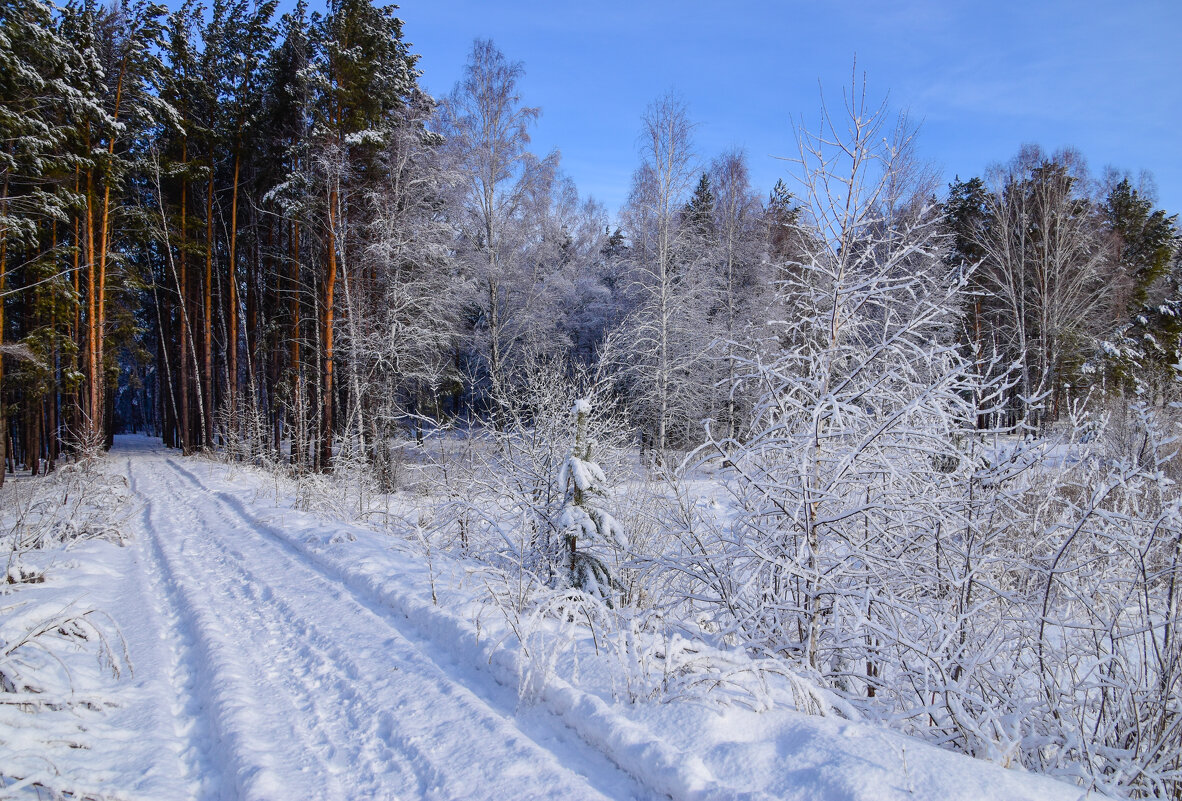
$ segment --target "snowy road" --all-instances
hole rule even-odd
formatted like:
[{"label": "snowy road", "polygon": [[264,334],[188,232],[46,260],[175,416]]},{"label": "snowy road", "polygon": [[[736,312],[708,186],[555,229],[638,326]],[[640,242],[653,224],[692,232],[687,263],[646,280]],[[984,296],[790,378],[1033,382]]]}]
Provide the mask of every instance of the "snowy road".
[{"label": "snowy road", "polygon": [[[509,799],[677,799],[681,801],[1073,801],[1100,797],[1073,785],[957,755],[862,720],[799,713],[787,678],[771,675],[760,691],[777,701],[765,709],[693,699],[621,700],[621,689],[652,686],[634,651],[613,650],[606,637],[523,639],[508,605],[489,603],[488,568],[437,551],[433,562],[406,537],[300,511],[300,491],[263,472],[175,455],[150,438],[127,436],[96,466],[104,480],[65,475],[44,496],[57,505],[62,489],[89,487],[109,501],[94,507],[129,537],[125,548],[99,538],[31,554],[47,579],[20,587],[17,603],[0,604],[0,645],[25,631],[22,621],[55,620],[62,613],[85,609],[110,647],[106,663],[64,632],[44,664],[59,664],[73,676],[31,714],[19,705],[0,705],[0,798],[50,798],[35,784],[63,788],[63,797],[142,801]],[[712,677],[701,692],[719,690]],[[519,684],[530,703],[519,703]]]},{"label": "snowy road", "polygon": [[113,457],[125,461],[131,488],[143,508],[134,521],[141,591],[149,596],[154,625],[133,627],[128,632],[132,652],[155,628],[159,696],[172,698],[167,711],[155,710],[161,753],[175,755],[175,791],[200,799],[632,798],[652,796],[543,712],[517,717],[515,696],[486,675],[459,667],[436,644],[418,640],[397,613],[372,603],[329,575],[253,515],[250,508],[208,486],[193,463],[170,455],[150,440],[123,439]]}]

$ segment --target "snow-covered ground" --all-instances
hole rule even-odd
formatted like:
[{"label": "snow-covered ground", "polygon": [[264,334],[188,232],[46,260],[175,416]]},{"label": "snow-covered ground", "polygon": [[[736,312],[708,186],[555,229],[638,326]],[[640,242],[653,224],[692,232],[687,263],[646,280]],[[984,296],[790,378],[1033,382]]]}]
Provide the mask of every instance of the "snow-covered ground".
[{"label": "snow-covered ground", "polygon": [[[155,439],[119,437],[107,468],[125,476],[130,497],[126,547],[95,541],[53,554],[46,580],[13,595],[45,607],[105,610],[126,641],[126,663],[117,678],[96,670],[92,653],[79,651],[62,657],[76,663],[74,693],[92,693],[97,703],[37,712],[0,704],[0,796],[36,797],[34,788],[14,791],[13,780],[46,770],[77,791],[123,799],[793,798],[806,799],[1077,799],[1090,796],[1079,788],[953,754],[876,726],[800,713],[781,702],[762,712],[735,705],[626,699],[588,651],[584,669],[538,669],[542,657],[512,633],[510,617],[489,614],[491,589],[478,568],[435,555],[429,562],[407,541],[299,512],[261,476],[163,450]],[[587,638],[573,638],[569,648],[590,650]],[[569,666],[570,653],[553,660]]]}]

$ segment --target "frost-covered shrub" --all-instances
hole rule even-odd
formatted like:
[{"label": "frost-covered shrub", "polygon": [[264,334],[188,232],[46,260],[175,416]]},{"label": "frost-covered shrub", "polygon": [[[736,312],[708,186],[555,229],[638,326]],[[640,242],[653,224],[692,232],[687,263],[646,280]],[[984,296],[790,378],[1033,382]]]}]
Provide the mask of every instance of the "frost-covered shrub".
[{"label": "frost-covered shrub", "polygon": [[[1014,368],[957,342],[958,301],[968,291],[968,275],[948,267],[940,217],[922,192],[906,196],[905,140],[880,137],[881,118],[850,100],[847,119],[801,141],[801,160],[812,218],[802,231],[803,254],[783,272],[780,306],[788,311],[774,336],[746,351],[743,390],[758,400],[737,434],[713,426],[668,516],[672,547],[660,558],[683,597],[666,608],[702,621],[705,631],[816,680],[876,719],[978,757],[1077,779],[1110,792],[1175,797],[1182,785],[1181,649],[1177,643],[1182,552],[1182,501],[1170,470],[1174,462],[1171,425],[1158,413],[1133,405],[1118,427],[1092,428],[1086,444],[1071,430],[1033,440],[1028,430],[985,427],[1006,417],[1002,400],[1011,395]],[[694,475],[714,475],[730,494],[717,509],[685,489]],[[835,158],[854,176],[833,181]]]},{"label": "frost-covered shrub", "polygon": [[76,463],[60,465],[55,471],[39,478],[7,482],[0,492],[0,544],[5,562],[5,574],[0,579],[0,593],[8,585],[41,580],[41,566],[26,564],[24,556],[31,553],[66,547],[89,540],[103,539],[122,544],[125,537],[122,527],[126,513],[128,490],[125,479],[106,471],[100,457],[87,457]]},{"label": "frost-covered shrub", "polygon": [[[116,625],[101,612],[77,606],[62,606],[60,591],[50,586],[56,577],[51,569],[53,556],[86,540],[105,539],[121,545],[129,492],[123,477],[108,472],[103,458],[90,455],[78,463],[61,465],[47,476],[9,481],[0,490],[0,544],[5,550],[5,573],[0,579],[0,594],[11,596],[0,608],[0,753],[0,797],[88,797],[54,768],[55,750],[86,746],[86,729],[76,718],[77,711],[105,706],[98,670],[117,676],[131,664]],[[78,659],[80,653],[89,656],[90,664]]]}]

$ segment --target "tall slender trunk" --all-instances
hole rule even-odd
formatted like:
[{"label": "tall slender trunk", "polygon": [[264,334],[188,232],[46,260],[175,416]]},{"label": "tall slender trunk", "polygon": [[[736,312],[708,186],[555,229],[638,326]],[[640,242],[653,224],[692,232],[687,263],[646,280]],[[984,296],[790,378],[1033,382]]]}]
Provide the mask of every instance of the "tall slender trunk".
[{"label": "tall slender trunk", "polygon": [[349,263],[342,252],[341,257],[341,283],[345,302],[344,306],[349,339],[354,355],[347,362],[349,382],[352,396],[351,411],[346,417],[346,424],[348,428],[350,416],[356,419],[356,425],[358,454],[366,454],[366,437],[362,396],[359,372],[360,364],[356,349],[360,339],[360,332],[358,328],[359,307],[355,301],[356,291],[351,288],[349,278]]},{"label": "tall slender trunk", "polygon": [[[315,384],[311,391],[316,406],[309,416],[309,422],[314,421],[314,426],[310,435],[314,471],[318,472],[323,469],[321,459],[323,455],[323,402],[325,397],[324,386],[324,375],[323,328],[320,318],[320,311],[316,309],[312,327],[315,338],[312,349],[314,357],[311,373],[315,378]],[[313,283],[311,297],[318,299],[322,290],[317,270],[312,272]]]},{"label": "tall slender trunk", "polygon": [[187,263],[187,177],[183,174],[187,169],[187,138],[182,143],[182,168],[180,210],[180,221],[179,276],[177,283],[177,289],[182,315],[179,345],[180,354],[179,361],[180,405],[178,426],[180,430],[182,451],[186,456],[192,452],[189,368],[189,323],[186,309],[188,288]]},{"label": "tall slender trunk", "polygon": [[203,365],[202,376],[205,418],[204,446],[208,449],[213,447],[213,358],[212,325],[213,311],[212,294],[213,272],[212,266],[214,243],[213,236],[214,158],[211,146],[209,163],[210,171],[207,187],[206,220],[206,256],[203,307]]},{"label": "tall slender trunk", "polygon": [[[193,370],[193,379],[197,386],[196,396],[199,416],[200,432],[205,432],[206,418],[204,399],[198,367],[200,363],[193,331],[192,318],[189,312],[189,281],[187,273],[187,179],[182,178],[182,205],[181,224],[182,232],[180,254],[180,270],[172,256],[171,241],[167,239],[167,216],[165,206],[161,198],[159,209],[166,236],[165,252],[176,286],[181,319],[181,351],[179,359],[182,387],[189,389],[189,364]],[[183,435],[188,437],[188,448],[192,447],[191,409],[188,392],[182,392],[182,403],[185,410],[180,416],[185,418],[180,426]],[[185,447],[186,439],[182,438],[182,447]]]},{"label": "tall slender trunk", "polygon": [[[82,250],[80,235],[80,215],[75,212],[73,216],[73,280],[74,313],[71,333],[71,338],[75,345],[73,360],[74,373],[81,373],[83,352],[81,339],[82,331],[81,320],[82,306],[79,301],[81,297],[80,274],[80,262]],[[72,401],[71,416],[69,425],[75,438],[81,429],[82,417],[81,413],[82,395],[80,387],[76,386],[72,392]],[[80,166],[76,165],[74,191],[77,197],[81,189],[80,174]]]},{"label": "tall slender trunk", "polygon": [[236,257],[238,192],[240,168],[240,147],[236,147],[234,160],[231,208],[231,222],[229,234],[229,258],[228,273],[230,314],[229,315],[229,334],[227,344],[228,371],[229,375],[228,400],[231,420],[235,420],[237,413],[238,368],[238,310],[239,306],[238,291],[238,275]]},{"label": "tall slender trunk", "polygon": [[659,281],[660,285],[658,319],[658,358],[657,389],[659,408],[657,447],[657,455],[658,464],[664,464],[668,436],[667,423],[669,416],[669,389],[668,385],[669,371],[669,325],[670,308],[668,264],[668,245],[663,242],[659,252]]},{"label": "tall slender trunk", "polygon": [[[7,251],[7,233],[4,227],[0,225],[0,346],[4,345],[4,293],[6,285]],[[3,389],[3,355],[0,351],[0,487],[3,487],[5,471],[4,467],[7,424],[5,412]],[[8,177],[5,176],[3,188],[0,192],[0,211],[7,219],[8,190]]]},{"label": "tall slender trunk", "polygon": [[247,401],[245,405],[249,410],[249,419],[252,427],[250,434],[254,442],[261,448],[266,448],[266,425],[262,418],[266,408],[262,405],[263,395],[257,381],[256,365],[260,314],[257,278],[260,270],[260,238],[256,222],[252,216],[248,226],[255,229],[253,254],[245,266],[245,284],[246,288],[245,313],[243,337],[245,348]]},{"label": "tall slender trunk", "polygon": [[984,431],[989,425],[987,417],[981,410],[983,403],[979,388],[985,382],[983,357],[984,351],[983,331],[981,323],[982,309],[980,297],[974,298],[973,325],[973,335],[975,346],[974,362],[976,366],[978,386],[975,390],[974,405],[978,411],[977,420],[977,428]]},{"label": "tall slender trunk", "polygon": [[[92,424],[94,432],[102,431],[106,439],[106,418],[104,414],[107,405],[102,403],[104,387],[102,374],[104,357],[105,318],[107,279],[107,258],[110,230],[110,216],[111,178],[109,174],[104,182],[103,204],[101,215],[101,227],[99,256],[98,303],[98,319],[92,327],[96,335],[92,348],[97,375],[92,376]],[[123,84],[126,67],[126,56],[117,79],[112,125],[117,126],[119,121]],[[107,151],[108,163],[113,162],[117,128],[113,127],[108,143]]]},{"label": "tall slender trunk", "polygon": [[726,284],[727,343],[725,356],[727,367],[726,432],[728,439],[733,439],[737,434],[737,416],[734,389],[737,383],[737,361],[734,350],[736,314],[735,305],[735,278],[734,233],[733,226],[728,226]]},{"label": "tall slender trunk", "polygon": [[[56,335],[58,331],[56,314],[57,303],[50,303],[50,315],[49,330],[55,332],[55,336],[50,340],[50,349],[48,360],[50,367],[51,383],[45,408],[45,438],[47,465],[47,472],[54,470],[58,436],[55,411],[60,383],[58,368],[58,341]],[[55,219],[52,223],[52,239],[51,252],[56,263],[58,252],[58,240],[57,223]]]},{"label": "tall slender trunk", "polygon": [[[271,225],[279,226],[278,220],[269,224],[268,247],[271,263],[266,275],[275,277],[274,292],[270,307],[277,323],[273,325],[263,324],[263,331],[269,331],[265,346],[262,332],[260,332],[260,347],[264,348],[261,356],[266,372],[266,407],[270,416],[272,431],[272,452],[277,463],[283,460],[282,443],[284,438],[286,419],[280,403],[280,397],[284,373],[283,328],[279,323],[283,315],[282,282],[286,279],[278,270],[279,259],[272,247],[276,239],[282,237],[282,231],[271,231]],[[268,301],[266,284],[264,285],[261,302],[266,306]]]},{"label": "tall slender trunk", "polygon": [[[98,407],[98,373],[96,341],[97,337],[96,268],[94,230],[94,185],[93,166],[87,170],[87,322],[86,330],[87,376],[87,399],[85,415],[84,448],[93,447],[97,427]],[[86,139],[89,146],[89,133]]]},{"label": "tall slender trunk", "polygon": [[489,336],[490,340],[489,367],[493,406],[493,422],[495,430],[502,431],[506,425],[504,405],[505,399],[505,391],[502,379],[503,369],[502,360],[503,356],[500,346],[501,327],[498,283],[491,272],[487,282],[489,309]]},{"label": "tall slender trunk", "polygon": [[41,447],[39,439],[41,414],[41,405],[39,401],[34,402],[33,397],[27,397],[26,402],[27,408],[25,414],[26,429],[25,440],[25,462],[31,476],[36,476],[40,474],[40,459]]},{"label": "tall slender trunk", "polygon": [[291,453],[293,462],[298,468],[303,466],[305,458],[306,440],[304,436],[304,416],[303,412],[304,392],[302,369],[300,361],[300,340],[301,330],[299,300],[300,260],[300,224],[296,220],[292,225],[291,237],[292,249],[289,302],[291,319],[291,335],[289,343],[293,387],[292,394],[292,432]]},{"label": "tall slender trunk", "polygon": [[[59,452],[58,419],[57,409],[58,401],[58,389],[60,382],[56,379],[58,356],[56,343],[53,347],[53,361],[55,377],[54,384],[54,389],[47,399],[46,416],[47,416],[46,427],[47,436],[46,440],[47,450],[47,473],[55,470],[57,457]],[[56,321],[51,324],[55,325]]]},{"label": "tall slender trunk", "polygon": [[95,433],[106,432],[105,405],[102,403],[105,389],[103,377],[107,270],[107,254],[109,231],[110,193],[110,183],[109,178],[104,189],[104,195],[101,219],[98,280],[97,319],[93,327],[95,339],[92,347],[96,372],[92,385],[92,398],[94,413],[93,424]]},{"label": "tall slender trunk", "polygon": [[502,380],[503,364],[503,355],[501,349],[501,326],[497,269],[496,246],[493,212],[495,201],[495,183],[487,178],[484,182],[483,209],[485,244],[487,250],[488,272],[487,282],[488,300],[489,350],[489,369],[492,398],[492,418],[494,429],[501,432],[505,425],[503,403],[505,399]]},{"label": "tall slender trunk", "polygon": [[330,191],[328,212],[330,216],[328,235],[328,270],[325,283],[324,295],[323,342],[324,363],[323,370],[324,380],[322,406],[322,421],[320,470],[327,470],[331,465],[332,460],[333,418],[333,379],[334,361],[333,338],[334,314],[334,293],[337,274],[337,240],[335,230],[335,211],[338,200],[338,192],[335,185]]},{"label": "tall slender trunk", "polygon": [[[171,315],[166,317],[158,297],[157,284],[153,282],[152,292],[157,320],[157,332],[159,340],[162,369],[158,373],[158,379],[162,373],[166,386],[158,386],[159,407],[162,411],[160,416],[162,420],[162,438],[166,447],[176,447],[176,432],[178,419],[176,395],[169,355],[168,342],[172,340],[170,325]],[[174,422],[174,426],[167,425],[170,419]],[[183,371],[183,351],[180,355]],[[165,400],[165,389],[167,394],[167,404]]]}]

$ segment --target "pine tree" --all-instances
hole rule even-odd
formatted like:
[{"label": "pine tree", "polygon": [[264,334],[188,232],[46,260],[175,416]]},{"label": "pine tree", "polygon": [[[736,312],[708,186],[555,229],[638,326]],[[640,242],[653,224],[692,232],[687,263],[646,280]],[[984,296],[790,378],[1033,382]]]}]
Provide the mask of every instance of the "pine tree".
[{"label": "pine tree", "polygon": [[564,502],[559,514],[558,526],[566,548],[568,579],[570,586],[603,599],[611,606],[612,593],[622,590],[603,560],[577,548],[580,538],[621,548],[628,547],[627,538],[622,528],[606,508],[607,479],[601,467],[591,458],[595,441],[589,437],[590,401],[582,398],[570,409],[576,424],[575,441],[559,475],[559,485],[565,488]]},{"label": "pine tree", "polygon": [[764,217],[766,232],[768,257],[779,271],[787,261],[800,258],[801,252],[799,240],[801,210],[792,193],[787,188],[782,179],[777,179],[765,205]]},{"label": "pine tree", "polygon": [[162,97],[176,110],[176,124],[163,127],[158,144],[159,172],[163,174],[158,202],[168,219],[160,221],[174,255],[166,259],[170,272],[161,280],[162,285],[172,284],[176,294],[177,339],[176,378],[179,385],[176,401],[176,437],[185,454],[190,453],[203,438],[206,427],[205,395],[201,390],[201,361],[197,353],[197,327],[200,323],[200,309],[193,291],[193,275],[189,268],[198,254],[192,224],[196,218],[188,213],[194,196],[190,188],[198,185],[199,163],[193,156],[191,142],[201,134],[195,117],[204,91],[200,85],[199,61],[193,40],[198,22],[196,0],[187,1],[170,16],[166,54],[167,68]]},{"label": "pine tree", "polygon": [[[129,203],[132,178],[144,168],[138,146],[148,130],[174,113],[160,95],[163,66],[160,57],[165,9],[157,4],[138,0],[98,11],[89,5],[82,7],[78,26],[87,73],[84,79],[86,88],[103,115],[85,121],[84,143],[94,159],[86,174],[86,369],[87,393],[84,440],[91,446],[109,444],[113,431],[109,409],[112,398],[108,388],[118,374],[108,347],[108,299],[127,285],[115,244],[125,232],[121,228],[124,204]],[[119,303],[115,308],[124,310],[129,304]]]},{"label": "pine tree", "polygon": [[[305,3],[301,0],[293,11],[280,18],[278,46],[271,51],[265,66],[266,83],[262,128],[268,133],[261,144],[263,165],[271,167],[260,177],[267,187],[261,197],[268,210],[275,212],[281,221],[272,246],[272,259],[285,266],[283,278],[276,276],[281,308],[275,309],[275,317],[283,322],[285,380],[280,394],[272,387],[274,426],[280,439],[285,426],[291,441],[291,460],[299,469],[307,464],[312,437],[308,413],[310,381],[308,351],[307,320],[317,320],[309,260],[303,256],[314,203],[311,129],[315,67],[315,45]],[[275,396],[281,397],[285,408],[280,409]],[[270,354],[277,361],[280,354]]]},{"label": "pine tree", "polygon": [[227,348],[228,396],[226,400],[232,426],[236,427],[240,373],[238,362],[239,348],[240,299],[239,240],[239,197],[242,180],[244,154],[255,154],[259,136],[258,124],[261,118],[263,77],[262,66],[266,55],[273,46],[274,32],[269,24],[276,6],[276,0],[266,0],[237,18],[231,46],[234,56],[227,72],[226,118],[228,123],[227,140],[231,150],[230,207],[227,250],[228,318]]},{"label": "pine tree", "polygon": [[[952,238],[946,260],[952,267],[972,269],[972,273],[966,285],[962,314],[961,343],[983,373],[995,347],[988,339],[990,319],[996,320],[1000,313],[996,299],[988,289],[989,279],[986,274],[987,266],[983,264],[988,253],[980,243],[989,220],[988,204],[989,198],[988,190],[983,180],[975,177],[963,182],[957,176],[949,186],[948,198],[944,205],[944,220]],[[978,422],[978,427],[985,428],[990,422],[983,417]]]},{"label": "pine tree", "polygon": [[703,173],[690,199],[686,204],[681,216],[681,223],[689,233],[704,242],[711,242],[715,235],[715,198],[711,188],[710,175]]},{"label": "pine tree", "polygon": [[1152,199],[1133,187],[1128,178],[1124,178],[1110,190],[1104,202],[1103,212],[1112,231],[1116,237],[1118,250],[1116,256],[1118,268],[1131,282],[1131,291],[1126,314],[1133,313],[1150,301],[1155,285],[1166,276],[1178,241],[1177,215],[1169,215],[1163,210],[1154,208]]},{"label": "pine tree", "polygon": [[[57,450],[56,396],[60,384],[71,379],[69,371],[59,376],[58,365],[70,356],[72,343],[63,335],[71,315],[72,294],[68,277],[69,251],[66,228],[77,203],[77,185],[70,180],[87,160],[87,154],[80,151],[74,125],[84,115],[98,116],[101,112],[79,88],[84,66],[80,52],[72,45],[68,32],[59,30],[52,7],[37,0],[5,0],[0,3],[0,354],[13,336],[22,340],[17,349],[8,351],[25,356],[16,370],[5,383],[4,358],[0,355],[0,484],[9,438],[7,407],[13,399],[21,404],[26,436],[22,437],[24,454],[35,472],[43,454],[53,463]],[[6,315],[6,306],[12,306],[16,315]]]},{"label": "pine tree", "polygon": [[[319,463],[322,470],[331,464],[333,449],[335,389],[335,337],[338,277],[342,282],[346,312],[344,321],[350,328],[349,343],[360,343],[358,298],[352,297],[355,286],[359,291],[358,276],[351,274],[354,253],[349,233],[359,225],[352,197],[363,189],[367,175],[374,170],[374,160],[398,122],[397,113],[418,95],[416,58],[402,39],[402,24],[391,7],[377,7],[369,0],[332,0],[328,15],[318,22],[318,35],[322,43],[316,120],[313,135],[321,147],[319,170],[323,193],[326,266],[323,279],[322,316],[320,322],[323,356]],[[365,431],[362,409],[354,408],[359,444],[363,452]],[[359,405],[362,400],[355,371],[349,399]]]},{"label": "pine tree", "polygon": [[949,186],[948,198],[944,205],[945,218],[954,238],[949,259],[953,263],[977,264],[987,255],[980,244],[981,230],[987,223],[987,213],[988,191],[983,180],[975,176],[963,182],[957,176]]},{"label": "pine tree", "polygon": [[1182,273],[1169,274],[1180,240],[1175,216],[1153,207],[1153,201],[1124,178],[1109,191],[1103,206],[1103,213],[1115,241],[1112,285],[1124,286],[1124,302],[1115,304],[1116,329],[1111,339],[1100,347],[1098,357],[1091,365],[1104,370],[1113,389],[1138,395],[1154,404],[1164,403],[1175,395],[1182,361]]}]

